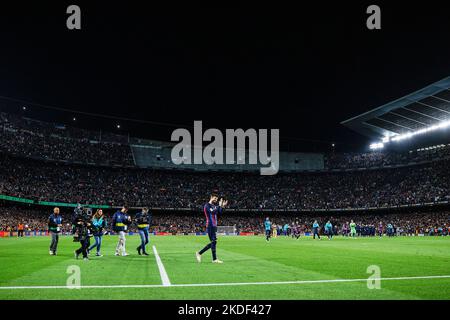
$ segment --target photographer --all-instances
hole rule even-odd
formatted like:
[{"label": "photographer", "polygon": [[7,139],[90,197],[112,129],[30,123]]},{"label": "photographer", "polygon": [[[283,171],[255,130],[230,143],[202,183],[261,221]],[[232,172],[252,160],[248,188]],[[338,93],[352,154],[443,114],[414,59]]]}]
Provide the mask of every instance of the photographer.
[{"label": "photographer", "polygon": [[81,245],[81,247],[75,251],[75,258],[78,259],[80,254],[82,254],[84,260],[88,260],[88,249],[90,244],[91,228],[91,220],[92,212],[89,208],[83,210],[81,215],[77,215],[75,223],[76,227],[77,238]]},{"label": "photographer", "polygon": [[81,217],[83,213],[83,209],[81,205],[79,204],[78,203],[76,207],[74,210],[72,217],[72,233],[74,237],[73,241],[76,242],[80,241],[79,240],[78,235],[78,223],[77,223]]}]

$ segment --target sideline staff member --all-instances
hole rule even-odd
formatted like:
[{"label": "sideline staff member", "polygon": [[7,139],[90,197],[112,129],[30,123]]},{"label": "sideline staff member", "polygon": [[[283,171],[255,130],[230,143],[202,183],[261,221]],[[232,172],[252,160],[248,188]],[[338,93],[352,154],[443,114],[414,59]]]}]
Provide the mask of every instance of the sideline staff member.
[{"label": "sideline staff member", "polygon": [[62,220],[61,216],[60,215],[60,209],[56,206],[53,211],[53,214],[50,215],[48,221],[48,228],[51,235],[51,241],[49,254],[52,255],[56,255],[59,238],[59,233],[61,232]]},{"label": "sideline staff member", "polygon": [[138,213],[135,218],[136,222],[137,222],[138,230],[141,240],[141,244],[137,248],[138,254],[140,255],[142,254],[146,256],[150,255],[146,252],[146,246],[149,242],[149,229],[151,221],[151,217],[149,213],[149,209],[145,207],[144,207],[141,212]]}]

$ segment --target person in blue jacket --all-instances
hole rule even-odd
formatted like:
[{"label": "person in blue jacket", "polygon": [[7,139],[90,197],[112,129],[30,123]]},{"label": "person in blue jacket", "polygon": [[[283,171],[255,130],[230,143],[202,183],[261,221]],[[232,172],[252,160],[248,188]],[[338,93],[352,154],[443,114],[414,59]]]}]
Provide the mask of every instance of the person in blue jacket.
[{"label": "person in blue jacket", "polygon": [[316,219],[313,224],[313,239],[317,238],[315,237],[317,236],[320,241],[321,239],[319,233],[319,229],[320,227]]},{"label": "person in blue jacket", "polygon": [[264,223],[266,239],[266,241],[269,241],[271,236],[271,231],[272,225],[270,220],[269,217],[266,217],[266,219]]},{"label": "person in blue jacket", "polygon": [[325,232],[329,240],[331,240],[333,236],[333,227],[331,222],[329,220],[325,225]]},{"label": "person in blue jacket", "polygon": [[106,219],[104,216],[102,209],[98,209],[94,215],[92,219],[92,230],[95,241],[95,242],[92,246],[88,248],[88,252],[89,254],[92,249],[96,248],[96,256],[101,257],[102,257],[101,252],[102,236],[103,238],[104,230],[107,225]]}]

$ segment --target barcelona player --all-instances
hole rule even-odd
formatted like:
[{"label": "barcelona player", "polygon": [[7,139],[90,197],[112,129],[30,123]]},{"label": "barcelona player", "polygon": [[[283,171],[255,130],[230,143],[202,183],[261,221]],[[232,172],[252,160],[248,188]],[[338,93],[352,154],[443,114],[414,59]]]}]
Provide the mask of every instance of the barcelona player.
[{"label": "barcelona player", "polygon": [[210,242],[203,249],[196,253],[196,258],[198,262],[201,262],[201,258],[203,253],[210,249],[212,253],[212,263],[224,263],[217,258],[216,252],[217,236],[216,237],[217,229],[217,215],[222,213],[228,202],[227,200],[223,200],[222,197],[218,202],[218,195],[214,193],[211,194],[209,202],[204,205],[203,210],[205,215],[206,221],[206,228]]}]

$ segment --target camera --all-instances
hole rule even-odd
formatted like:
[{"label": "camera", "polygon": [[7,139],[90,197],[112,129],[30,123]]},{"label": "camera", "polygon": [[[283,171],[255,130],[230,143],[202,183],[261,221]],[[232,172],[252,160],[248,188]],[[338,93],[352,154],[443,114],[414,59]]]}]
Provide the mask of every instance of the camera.
[{"label": "camera", "polygon": [[74,209],[74,212],[72,222],[73,242],[78,242],[84,236],[88,235],[89,233],[89,228],[88,224],[89,224],[92,217],[92,209],[90,208],[84,208],[79,205]]}]

